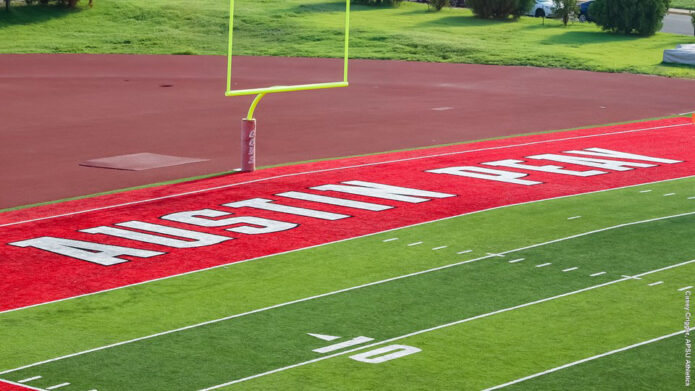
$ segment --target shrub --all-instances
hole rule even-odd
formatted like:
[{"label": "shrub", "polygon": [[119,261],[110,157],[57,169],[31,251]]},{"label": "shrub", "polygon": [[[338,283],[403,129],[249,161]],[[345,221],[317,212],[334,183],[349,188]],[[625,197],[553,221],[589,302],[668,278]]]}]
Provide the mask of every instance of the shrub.
[{"label": "shrub", "polygon": [[400,6],[400,5],[403,0],[351,0],[352,3],[359,4],[367,5],[380,6],[384,5],[393,6]]},{"label": "shrub", "polygon": [[693,26],[694,32],[694,36],[695,34],[695,12],[692,12],[691,15],[691,21]]},{"label": "shrub", "polygon": [[450,4],[449,0],[427,0],[429,10],[439,11],[445,6],[450,5]]},{"label": "shrub", "polygon": [[579,14],[577,0],[553,0],[555,16],[560,17],[562,20],[566,27],[571,16]]},{"label": "shrub", "polygon": [[655,34],[662,26],[662,21],[670,5],[670,0],[596,0],[590,7],[590,13],[595,21],[603,30],[628,34],[635,34],[645,36],[649,36]]},{"label": "shrub", "polygon": [[481,18],[488,19],[505,19],[511,16],[516,19],[527,12],[534,3],[534,0],[471,0],[467,2],[476,15]]}]

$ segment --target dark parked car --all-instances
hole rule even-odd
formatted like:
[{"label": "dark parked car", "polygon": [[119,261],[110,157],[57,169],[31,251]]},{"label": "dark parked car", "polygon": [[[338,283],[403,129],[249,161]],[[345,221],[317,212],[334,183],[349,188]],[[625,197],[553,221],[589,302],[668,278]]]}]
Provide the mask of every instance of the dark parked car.
[{"label": "dark parked car", "polygon": [[589,12],[589,8],[590,6],[593,2],[593,0],[592,0],[581,3],[579,9],[580,7],[579,21],[582,22],[593,21],[590,16]]}]

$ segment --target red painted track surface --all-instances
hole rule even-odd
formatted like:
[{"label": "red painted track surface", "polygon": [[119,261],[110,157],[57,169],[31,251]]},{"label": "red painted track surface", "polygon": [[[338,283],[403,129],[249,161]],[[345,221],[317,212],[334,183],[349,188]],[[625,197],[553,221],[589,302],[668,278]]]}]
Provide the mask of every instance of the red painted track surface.
[{"label": "red painted track surface", "polygon": [[[239,167],[239,120],[246,114],[251,98],[223,98],[225,59],[214,56],[42,55],[0,55],[0,63],[0,208],[4,208],[233,169]],[[636,75],[597,73],[538,68],[355,60],[351,62],[351,88],[275,95],[264,98],[256,114],[259,121],[259,165],[264,165],[375,152],[558,129],[670,115],[695,110],[695,81]],[[332,81],[339,77],[340,61],[326,59],[248,58],[235,63],[236,74],[247,75],[256,67],[281,66],[284,74],[262,80],[263,84],[280,84],[290,81]],[[211,159],[207,162],[136,172],[97,169],[77,166],[79,162],[89,159],[142,152]],[[242,83],[257,85],[253,80],[241,78]]]},{"label": "red painted track surface", "polygon": [[[695,175],[695,125],[686,117],[666,120],[532,136],[275,168],[117,194],[0,214],[0,292],[0,311],[76,296],[178,274],[303,248],[467,213],[513,204]],[[588,177],[534,171],[523,178],[536,184],[520,184],[428,172],[428,170],[465,166],[494,168],[480,163],[510,159],[529,160],[528,164],[536,166],[558,163],[547,156],[538,161],[528,157],[537,154],[579,153],[566,151],[589,148],[601,148],[672,160],[624,169],[605,169]],[[101,226],[116,227],[121,223],[136,221],[215,235],[224,241],[192,248],[185,248],[144,240],[124,239],[108,234],[83,231]],[[152,257],[120,256],[121,263],[106,266],[88,259],[83,260],[23,244],[40,236],[91,242],[158,252]],[[250,216],[282,221],[297,225],[278,232],[255,234],[229,232],[224,229],[240,223],[225,223],[219,227],[207,228],[161,218],[171,213],[212,209],[225,212],[227,217]],[[333,190],[323,191],[314,187],[356,180],[444,193],[430,196],[417,203],[346,194]],[[247,207],[235,208],[225,204],[247,200],[261,197],[279,204],[341,214],[337,219],[317,218]],[[378,211],[297,200],[282,194],[291,191],[330,196],[392,207]],[[587,171],[587,165],[559,163],[570,170]],[[510,171],[524,173],[523,168]]]}]

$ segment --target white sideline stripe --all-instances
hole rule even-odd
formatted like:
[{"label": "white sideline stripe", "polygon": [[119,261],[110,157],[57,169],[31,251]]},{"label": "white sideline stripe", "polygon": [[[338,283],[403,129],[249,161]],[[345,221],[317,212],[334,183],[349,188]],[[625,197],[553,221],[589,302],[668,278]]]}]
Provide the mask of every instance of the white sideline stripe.
[{"label": "white sideline stripe", "polygon": [[329,168],[325,169],[279,175],[266,178],[261,178],[253,180],[201,189],[142,200],[128,202],[74,212],[67,213],[10,223],[0,224],[0,227],[12,226],[26,223],[80,214],[125,206],[135,205],[144,203],[206,192],[231,187],[283,178],[290,177],[350,169],[371,166],[432,158],[492,150],[504,149],[548,143],[623,134],[685,126],[691,126],[691,123],[667,125],[648,128],[635,129],[589,135],[569,137],[500,146],[474,149],[470,150],[420,156],[394,160],[361,164],[349,166]]},{"label": "white sideline stripe", "polygon": [[[248,315],[315,299],[376,285],[450,268],[490,258],[493,256],[490,255],[441,266],[425,270],[346,288],[313,296],[274,305],[217,319],[212,320],[154,334],[90,349],[83,351],[47,360],[0,372],[0,375],[11,372],[63,359],[127,344],[169,334]],[[640,224],[655,221],[695,214],[695,212],[689,212],[681,214],[656,218],[635,222],[622,224],[597,230],[587,232],[528,246],[507,251],[500,254],[511,253],[588,235],[628,226]],[[623,280],[641,276],[636,274],[636,276],[625,278]]]},{"label": "white sideline stripe", "polygon": [[678,291],[684,291],[690,289],[694,288],[692,287],[694,286],[688,286],[678,289]]},{"label": "white sideline stripe", "polygon": [[44,389],[24,384],[22,384],[18,382],[11,381],[6,379],[0,379],[0,381],[6,383],[21,387],[26,388],[33,390],[41,391],[45,391]]},{"label": "white sideline stripe", "polygon": [[534,267],[538,268],[548,266],[552,264],[553,263],[544,263],[542,264],[537,265]]},{"label": "white sideline stripe", "polygon": [[458,254],[464,254],[472,252],[472,250],[468,249],[470,250],[466,250],[458,252],[456,253]]},{"label": "white sideline stripe", "polygon": [[692,112],[681,113],[677,115],[680,115],[681,116],[689,114],[695,113],[695,111],[690,111]]},{"label": "white sideline stripe", "polygon": [[399,239],[397,238],[389,238],[391,239],[386,239],[382,241],[384,242],[389,242],[394,241]]},{"label": "white sideline stripe", "polygon": [[433,248],[431,249],[436,251],[437,250],[443,249],[449,247],[447,246],[440,246],[438,247]]},{"label": "white sideline stripe", "polygon": [[32,377],[17,381],[20,383],[23,383],[28,382],[42,378],[42,376],[35,376],[33,377]]},{"label": "white sideline stripe", "polygon": [[[599,288],[629,280],[629,278],[624,278],[615,280],[566,293],[506,308],[464,319],[422,330],[417,331],[353,349],[326,356],[276,369],[206,388],[198,391],[208,391],[260,377],[313,363],[327,359],[389,343],[402,339],[437,330],[464,323],[498,314],[546,302]],[[695,263],[695,259],[672,265],[640,274],[637,276],[643,276],[690,264]]]},{"label": "white sideline stripe", "polygon": [[508,261],[510,263],[515,263],[520,262],[526,259],[524,258],[519,258],[517,259],[516,259]]},{"label": "white sideline stripe", "polygon": [[578,267],[570,267],[572,268],[563,269],[562,272],[566,272],[573,271],[578,269]]},{"label": "white sideline stripe", "polygon": [[648,284],[648,286],[654,286],[658,285],[663,284],[663,281],[659,281],[652,283]]},{"label": "white sideline stripe", "polygon": [[[645,341],[621,348],[583,359],[576,361],[538,373],[521,378],[483,390],[484,391],[491,391],[499,389],[531,379],[538,377],[564,369],[580,364],[600,358],[611,355],[655,342],[681,334],[685,334],[685,330],[681,330],[676,332]],[[690,331],[695,330],[695,327],[690,329]]]},{"label": "white sideline stripe", "polygon": [[63,383],[52,386],[46,388],[47,390],[51,390],[59,388],[70,385],[70,383],[68,382],[64,382],[66,383]]},{"label": "white sideline stripe", "polygon": [[647,193],[653,191],[651,190],[641,190],[643,191],[639,191],[639,193]]},{"label": "white sideline stripe", "polygon": [[0,314],[22,310],[59,302],[90,296],[135,286],[147,284],[205,271],[217,269],[253,261],[315,248],[338,243],[382,234],[399,230],[452,219],[464,216],[477,214],[494,210],[518,206],[585,195],[624,189],[651,184],[681,180],[695,177],[694,175],[679,178],[675,178],[620,187],[562,196],[499,206],[481,210],[464,213],[457,215],[413,224],[391,229],[334,241],[301,248],[238,261],[218,265],[200,269],[136,283],[65,298],[54,300],[36,304],[0,311]]},{"label": "white sideline stripe", "polygon": [[423,243],[421,240],[420,242],[416,242],[408,244],[407,246],[412,246],[419,245]]},{"label": "white sideline stripe", "polygon": [[671,196],[677,194],[675,193],[668,193],[666,194],[662,195],[664,196]]},{"label": "white sideline stripe", "polygon": [[590,277],[593,277],[605,274],[607,273],[604,271],[601,272],[598,272],[590,275]]},{"label": "white sideline stripe", "polygon": [[571,220],[581,218],[581,216],[575,216],[567,218],[569,220]]}]

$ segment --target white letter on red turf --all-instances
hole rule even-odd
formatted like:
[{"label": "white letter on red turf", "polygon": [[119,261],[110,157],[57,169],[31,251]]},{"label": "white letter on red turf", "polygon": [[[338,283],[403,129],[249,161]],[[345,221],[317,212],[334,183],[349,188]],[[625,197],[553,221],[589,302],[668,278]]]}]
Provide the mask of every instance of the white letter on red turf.
[{"label": "white letter on red turf", "polygon": [[543,182],[519,179],[527,176],[530,174],[484,168],[473,166],[462,166],[458,167],[450,167],[425,171],[438,174],[446,174],[483,179],[522,185],[533,185],[540,184]]},{"label": "white letter on red turf", "polygon": [[[360,181],[349,181],[345,182],[340,182],[344,185],[336,185],[332,184],[313,187],[311,189],[315,190],[340,192],[371,197],[411,203],[417,203],[430,201],[430,198],[442,198],[453,197],[456,195],[443,193],[407,188],[387,185],[376,183]],[[430,197],[428,198],[419,198],[421,197]]]},{"label": "white letter on red turf", "polygon": [[143,258],[148,258],[166,253],[125,247],[101,244],[85,241],[72,240],[52,237],[42,237],[8,244],[19,247],[32,247],[73,258],[82,260],[106,266],[113,265],[129,261],[118,257],[123,255]]},{"label": "white letter on red turf", "polygon": [[569,153],[593,156],[616,158],[621,158],[626,159],[648,161],[669,164],[681,163],[683,161],[677,160],[667,159],[661,158],[657,158],[648,156],[622,152],[599,148],[587,148],[584,150],[577,150],[565,151],[562,153]]},{"label": "white letter on red turf", "polygon": [[534,171],[546,172],[550,173],[585,177],[602,174],[606,174],[607,172],[598,170],[578,171],[564,169],[563,167],[554,165],[534,166],[533,165],[523,164],[523,160],[508,159],[497,161],[480,163],[485,165],[506,167],[511,168]]},{"label": "white letter on red turf", "polygon": [[205,217],[221,217],[231,215],[231,213],[210,209],[203,209],[203,210],[174,213],[161,217],[162,219],[184,223],[198,226],[209,227],[217,227],[228,226],[238,224],[250,224],[262,227],[260,228],[247,225],[236,227],[226,229],[226,230],[246,234],[262,234],[282,231],[294,228],[297,224],[274,220],[256,217],[244,216],[215,220]]},{"label": "white letter on red turf", "polygon": [[215,235],[194,231],[186,230],[155,224],[136,221],[127,222],[115,224],[119,226],[184,238],[192,240],[190,241],[177,239],[116,228],[105,226],[97,227],[79,231],[92,234],[103,234],[133,240],[176,248],[192,248],[212,245],[234,239],[229,237]]},{"label": "white letter on red turf", "polygon": [[352,216],[302,208],[289,206],[280,204],[276,204],[271,200],[260,198],[256,198],[252,199],[246,200],[226,204],[223,204],[223,206],[234,208],[238,208],[247,207],[283,213],[303,216],[326,220],[337,220],[347,218]]}]

